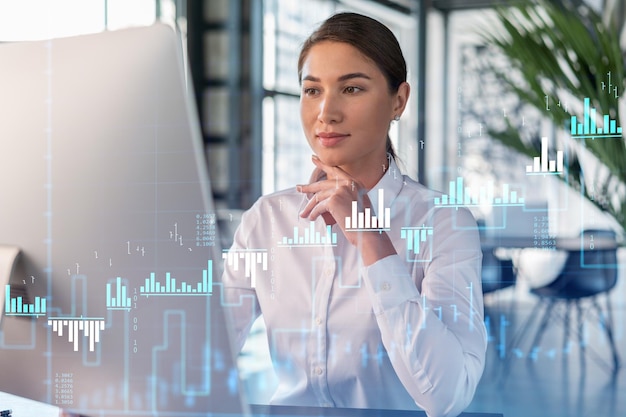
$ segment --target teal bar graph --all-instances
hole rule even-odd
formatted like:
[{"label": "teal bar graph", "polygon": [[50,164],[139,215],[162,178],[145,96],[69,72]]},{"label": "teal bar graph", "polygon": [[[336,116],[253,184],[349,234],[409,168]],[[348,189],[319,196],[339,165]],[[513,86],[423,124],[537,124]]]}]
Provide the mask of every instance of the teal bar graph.
[{"label": "teal bar graph", "polygon": [[151,272],[149,277],[145,278],[144,285],[140,285],[140,295],[148,297],[149,296],[202,296],[211,295],[213,291],[213,271],[212,260],[207,260],[207,268],[202,270],[202,277],[200,281],[195,284],[190,284],[185,281],[181,281],[178,287],[177,280],[170,272],[165,272],[165,283],[156,280],[156,273]]},{"label": "teal bar graph", "polygon": [[434,230],[432,227],[422,226],[420,227],[402,227],[400,233],[400,237],[406,241],[406,260],[409,262],[427,262],[431,260],[432,256],[432,238]]},{"label": "teal bar graph", "polygon": [[[577,116],[571,115],[570,126],[571,137],[584,139],[609,138],[622,138],[622,127],[617,126],[616,120],[610,119],[609,115],[598,115],[595,108],[591,107],[590,100],[589,98],[584,98],[583,121],[578,121]],[[602,121],[602,125],[601,127],[596,124],[599,117]]]},{"label": "teal bar graph", "polygon": [[113,291],[112,284],[107,282],[106,289],[106,305],[108,310],[131,310],[131,299],[127,295],[127,286],[122,284],[122,278],[117,276],[115,283],[115,291]]},{"label": "teal bar graph", "polygon": [[464,181],[462,177],[457,177],[457,179],[449,182],[449,194],[443,194],[439,197],[434,197],[434,202],[435,206],[459,207],[466,206],[480,206],[485,205],[496,206],[500,205],[505,206],[523,206],[525,202],[524,197],[518,196],[518,192],[511,189],[510,184],[500,184],[502,196],[496,197],[496,188],[493,182],[488,182],[485,186],[480,186],[478,190],[474,190],[470,187],[464,185]]},{"label": "teal bar graph", "polygon": [[38,317],[46,314],[47,310],[46,299],[36,296],[33,303],[25,303],[23,297],[20,296],[12,298],[11,295],[11,287],[7,284],[5,287],[5,315],[10,316],[31,316]]},{"label": "teal bar graph", "polygon": [[420,253],[420,249],[421,243],[426,242],[428,236],[432,236],[433,232],[433,228],[419,228],[415,229],[411,228],[401,228],[401,238],[406,240],[407,246],[407,251],[410,251],[416,254]]}]

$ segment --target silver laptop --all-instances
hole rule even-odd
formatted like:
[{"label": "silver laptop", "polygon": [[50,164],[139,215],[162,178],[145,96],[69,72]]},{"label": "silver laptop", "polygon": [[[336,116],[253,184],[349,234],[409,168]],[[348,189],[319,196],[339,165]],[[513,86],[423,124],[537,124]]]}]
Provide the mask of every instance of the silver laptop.
[{"label": "silver laptop", "polygon": [[159,25],[56,40],[0,45],[0,244],[21,248],[21,258],[3,285],[2,316],[0,331],[0,391],[61,407],[83,415],[185,416],[247,414],[221,301],[222,257],[200,131],[187,85],[179,36],[168,26]]}]

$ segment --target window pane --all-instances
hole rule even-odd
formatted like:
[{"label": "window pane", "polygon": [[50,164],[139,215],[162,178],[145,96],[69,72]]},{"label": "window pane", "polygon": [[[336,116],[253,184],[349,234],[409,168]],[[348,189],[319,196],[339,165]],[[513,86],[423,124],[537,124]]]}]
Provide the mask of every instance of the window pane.
[{"label": "window pane", "polygon": [[265,5],[264,30],[265,34],[264,47],[265,76],[264,85],[266,89],[297,94],[299,90],[297,75],[297,61],[301,45],[306,38],[315,28],[320,23],[332,13],[335,7],[334,2],[327,0],[316,0],[303,2],[288,0],[266,0]]},{"label": "window pane", "polygon": [[104,29],[104,0],[57,0],[53,1],[47,0],[0,0],[0,41],[10,41],[37,40],[99,32]]},{"label": "window pane", "polygon": [[299,99],[288,96],[276,96],[274,101],[276,115],[284,115],[276,118],[276,145],[275,182],[277,190],[292,187],[299,183],[308,182],[309,177],[314,167],[311,161],[312,152],[302,130],[298,111],[299,107]]},{"label": "window pane", "polygon": [[154,23],[156,15],[156,0],[108,0],[107,10],[108,14],[107,19],[107,28],[113,30],[127,27],[138,26],[146,26]]}]

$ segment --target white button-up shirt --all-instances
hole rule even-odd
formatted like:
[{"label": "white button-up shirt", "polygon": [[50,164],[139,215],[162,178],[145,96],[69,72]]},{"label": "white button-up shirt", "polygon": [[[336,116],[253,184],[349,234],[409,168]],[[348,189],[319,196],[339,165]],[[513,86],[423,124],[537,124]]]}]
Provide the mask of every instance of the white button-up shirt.
[{"label": "white button-up shirt", "polygon": [[[487,341],[484,324],[480,274],[482,254],[475,220],[467,209],[449,205],[435,205],[435,197],[442,196],[401,174],[393,161],[387,172],[368,194],[374,210],[356,216],[390,213],[390,222],[383,232],[388,233],[397,252],[367,267],[363,265],[358,249],[347,241],[337,225],[327,226],[321,216],[314,222],[298,217],[306,197],[293,188],[262,197],[243,216],[230,253],[248,252],[251,260],[247,268],[224,264],[224,304],[231,309],[238,343],[242,347],[254,319],[262,313],[266,326],[270,352],[278,380],[278,387],[271,404],[365,408],[408,409],[423,408],[429,416],[455,416],[469,405],[483,371]],[[378,233],[382,231],[366,230],[361,233]]]}]

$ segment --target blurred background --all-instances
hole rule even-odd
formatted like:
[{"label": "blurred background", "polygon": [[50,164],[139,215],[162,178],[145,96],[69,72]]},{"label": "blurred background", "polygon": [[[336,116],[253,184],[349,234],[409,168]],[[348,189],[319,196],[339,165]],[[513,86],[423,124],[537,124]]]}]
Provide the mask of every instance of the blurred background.
[{"label": "blurred background", "polygon": [[[626,286],[624,282],[624,231],[626,227],[626,152],[622,130],[626,6],[623,0],[548,0],[507,2],[495,0],[73,0],[0,0],[0,43],[63,37],[165,22],[181,31],[187,56],[190,92],[196,101],[224,246],[228,248],[238,217],[261,195],[307,181],[313,167],[298,116],[299,90],[296,65],[301,43],[325,18],[338,11],[356,11],[378,19],[391,28],[401,43],[408,65],[412,96],[406,111],[390,133],[405,173],[447,196],[441,205],[467,205],[478,220],[483,246],[483,289],[485,296],[485,320],[489,339],[487,367],[469,411],[499,412],[507,416],[626,416],[626,377],[621,365],[626,358]],[[239,359],[252,402],[267,402],[275,384],[261,320],[257,323]]]}]

